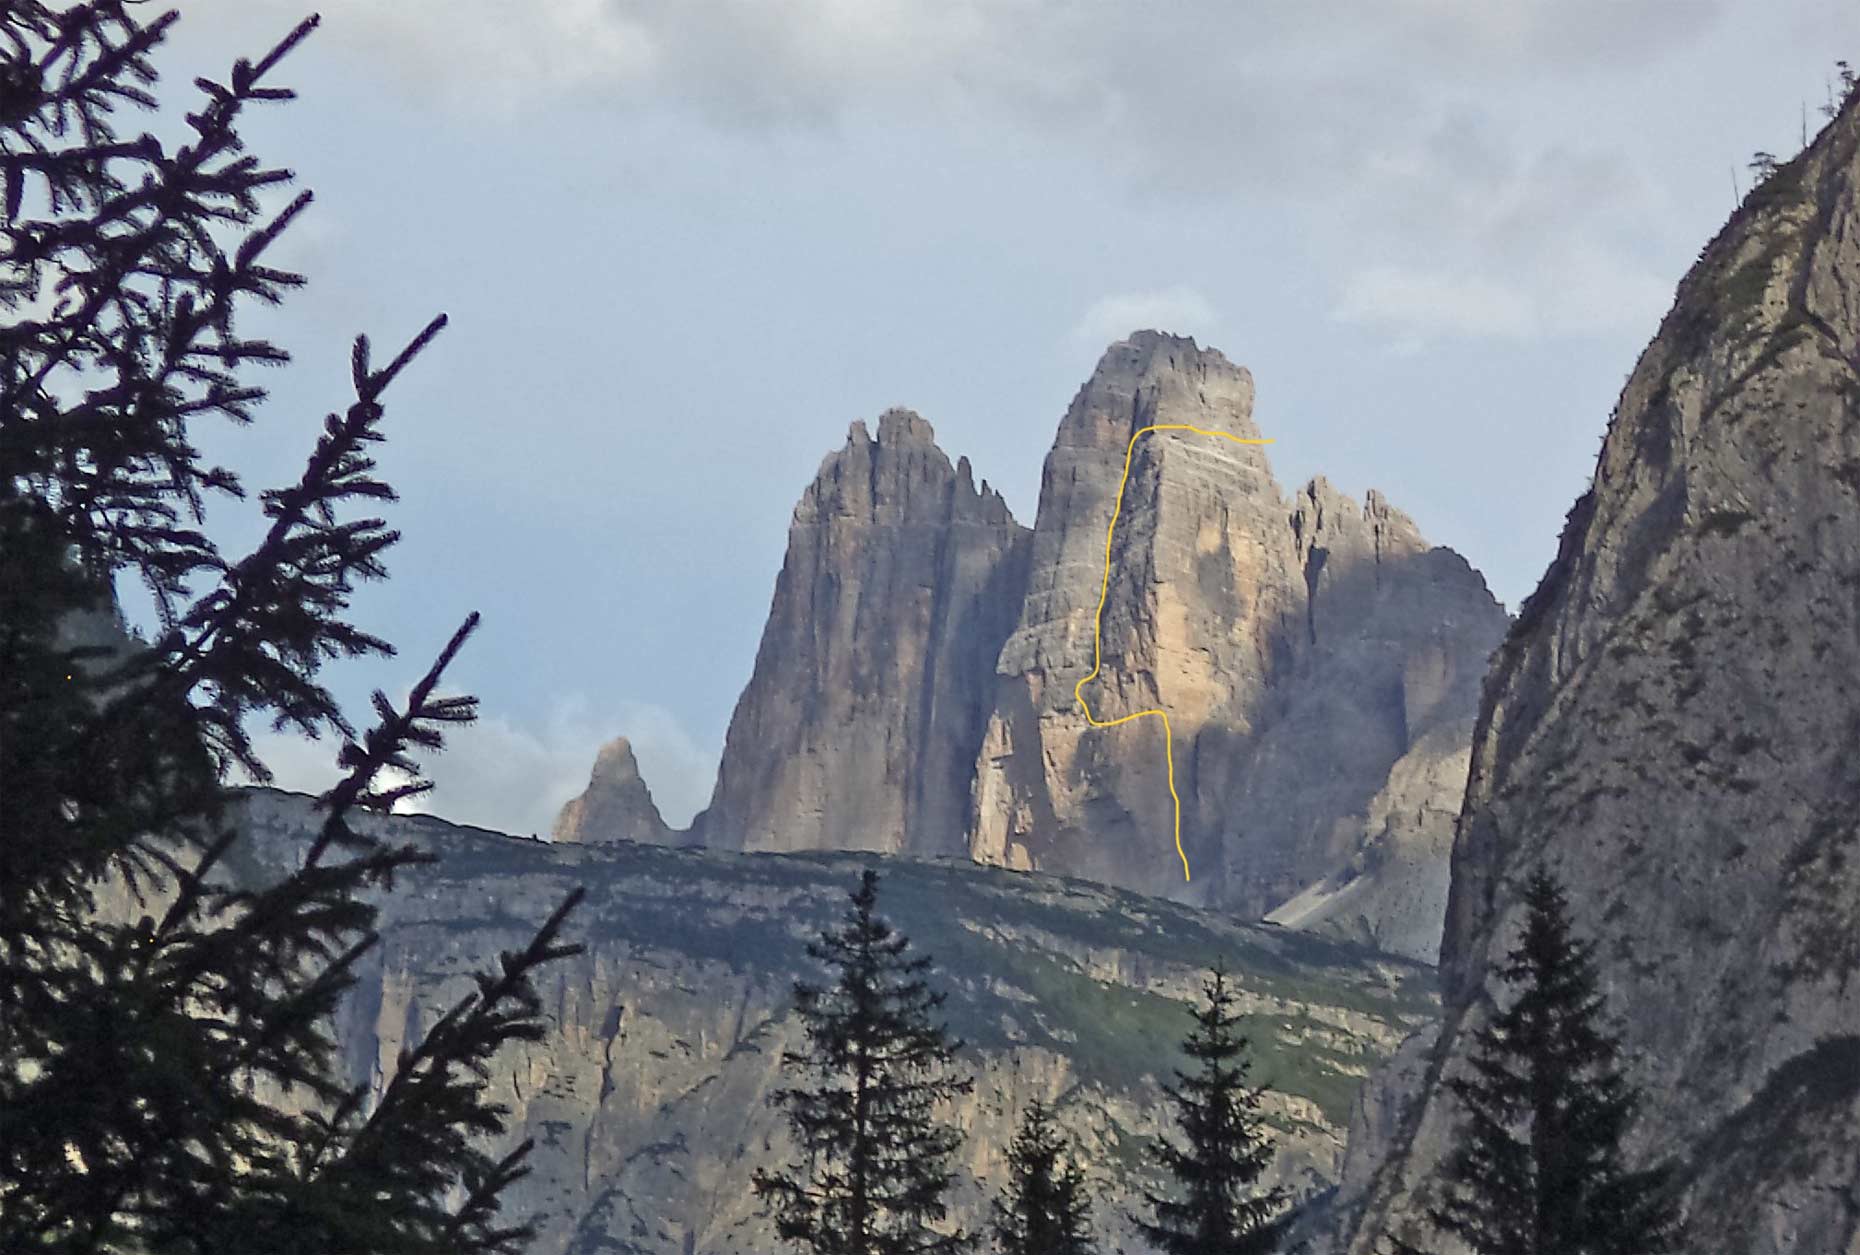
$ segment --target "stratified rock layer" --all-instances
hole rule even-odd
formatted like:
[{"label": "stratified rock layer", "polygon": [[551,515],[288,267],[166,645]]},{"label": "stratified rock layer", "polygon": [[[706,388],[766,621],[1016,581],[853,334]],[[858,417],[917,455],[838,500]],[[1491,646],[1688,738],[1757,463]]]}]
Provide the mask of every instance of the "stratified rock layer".
[{"label": "stratified rock layer", "polygon": [[[537,982],[548,1034],[501,1052],[487,1078],[492,1098],[509,1106],[511,1126],[496,1153],[533,1138],[532,1172],[508,1191],[509,1219],[536,1218],[535,1255],[622,1251],[643,1255],[750,1255],[779,1245],[751,1190],[752,1172],[788,1162],[792,1152],[770,1093],[798,1079],[780,1060],[805,1044],[792,1004],[792,982],[826,975],[803,951],[822,926],[839,922],[868,854],[757,856],[626,843],[571,845],[522,840],[422,817],[358,816],[358,827],[438,855],[438,862],[401,878],[383,903],[380,945],[361,963],[337,1034],[348,1078],[377,1097],[399,1054],[471,987],[470,974],[517,948],[575,885],[589,890],[563,937],[587,949],[546,967]],[[1237,926],[1202,912],[1109,889],[965,864],[881,860],[880,911],[938,964],[931,980],[950,996],[941,1013],[966,1045],[958,1062],[977,1084],[940,1115],[962,1132],[951,1219],[974,1231],[985,1225],[988,1199],[1006,1182],[1006,1150],[1028,1101],[1053,1103],[1092,1171],[1094,1222],[1106,1245],[1134,1250],[1125,1213],[1139,1206],[1148,1139],[1166,1131],[1162,1093],[1208,965],[1224,957],[1236,984],[1278,1149],[1270,1179],[1304,1198],[1335,1181],[1349,1101],[1364,1071],[1435,1013],[1431,968],[1278,929]],[[271,877],[300,857],[315,823],[310,798],[256,789],[246,794],[237,866]]]},{"label": "stratified rock layer", "polygon": [[[1452,551],[1429,547],[1410,520],[1372,491],[1361,507],[1318,478],[1286,501],[1261,448],[1203,432],[1256,440],[1251,374],[1189,339],[1144,332],[1111,347],[1068,411],[1045,467],[1025,604],[996,666],[1001,679],[976,771],[971,852],[980,861],[1059,871],[1191,900],[1221,902],[1256,917],[1327,881],[1326,909],[1301,909],[1297,923],[1332,928],[1431,959],[1438,935],[1444,860],[1481,671],[1507,620],[1477,573]],[[1093,664],[1093,627],[1106,567],[1106,529],[1117,509],[1100,631],[1102,668],[1085,693],[1100,721],[1154,708],[1169,712],[1189,881],[1175,851],[1162,722],[1154,717],[1107,729],[1091,728],[1072,691]],[[1431,862],[1431,877],[1396,875],[1408,862]],[[1336,904],[1343,880],[1361,881],[1349,904]],[[1156,431],[1130,442],[1150,425],[1201,429]]]},{"label": "stratified rock layer", "polygon": [[555,841],[569,843],[596,843],[630,841],[657,844],[683,844],[685,835],[670,828],[663,819],[640,772],[631,744],[624,736],[605,744],[597,756],[586,792],[567,803],[556,820],[552,834]]},{"label": "stratified rock layer", "polygon": [[1482,704],[1465,807],[1453,849],[1449,918],[1442,953],[1446,1023],[1416,1082],[1375,1084],[1377,1118],[1366,1116],[1339,1220],[1348,1250],[1366,1255],[1413,1220],[1457,1117],[1447,1090],[1498,987],[1493,974],[1519,923],[1519,878],[1541,863],[1567,883],[1577,930],[1593,938],[1635,1078],[1652,1096],[1628,1150],[1634,1163],[1675,1155],[1688,1190],[1689,1252],[1798,1255],[1860,1251],[1860,758],[1860,327],[1860,105],[1852,101],[1812,146],[1755,190],[1680,286],[1675,305],[1629,379],[1601,450],[1593,484],[1571,511],[1557,556],[1499,655]]},{"label": "stratified rock layer", "polygon": [[986,718],[995,657],[1010,627],[1024,576],[1027,533],[985,481],[978,492],[966,457],[952,467],[927,420],[896,408],[880,416],[876,441],[855,421],[843,449],[827,458],[795,510],[786,554],[753,673],[731,720],[712,801],[694,825],[711,848],[757,851],[831,849],[905,851],[923,857],[963,850],[969,776]]}]

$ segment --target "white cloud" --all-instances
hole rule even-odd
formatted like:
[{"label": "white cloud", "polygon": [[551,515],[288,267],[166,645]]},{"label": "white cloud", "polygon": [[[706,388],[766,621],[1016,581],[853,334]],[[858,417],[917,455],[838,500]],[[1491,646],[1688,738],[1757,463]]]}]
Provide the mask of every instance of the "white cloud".
[{"label": "white cloud", "polygon": [[1332,249],[1342,275],[1332,313],[1336,320],[1375,327],[1408,344],[1441,336],[1522,339],[1529,337],[1652,332],[1677,277],[1650,269],[1648,240],[1667,206],[1644,172],[1619,155],[1554,145],[1532,152],[1487,113],[1455,106],[1397,148],[1377,153],[1365,164],[1360,194],[1340,210]]},{"label": "white cloud", "polygon": [[1528,302],[1515,291],[1476,276],[1454,276],[1381,265],[1361,272],[1347,281],[1334,314],[1339,321],[1371,325],[1405,336],[1409,342],[1432,335],[1526,337],[1535,330],[1536,320]]},{"label": "white cloud", "polygon": [[[585,698],[557,700],[540,728],[524,726],[498,715],[484,716],[474,725],[446,732],[446,749],[419,760],[435,786],[432,792],[404,803],[400,809],[519,835],[548,834],[562,805],[585,788],[598,747],[621,733],[630,737],[643,774],[669,824],[682,827],[708,800],[717,759],[700,748],[670,711],[650,703],[625,701],[596,717]],[[335,742],[311,742],[292,735],[265,732],[254,738],[261,757],[274,773],[276,787],[313,793],[327,788],[337,780]]]},{"label": "white cloud", "polygon": [[1632,260],[1596,247],[1581,244],[1564,250],[1560,257],[1540,268],[1544,324],[1554,333],[1574,335],[1597,331],[1637,332],[1644,338],[1650,338],[1673,299],[1674,283],[1634,264]]},{"label": "white cloud", "polygon": [[1347,278],[1332,314],[1337,321],[1374,327],[1392,337],[1392,352],[1409,356],[1437,337],[1522,340],[1543,335],[1572,336],[1634,331],[1650,336],[1671,300],[1671,284],[1606,251],[1581,243],[1560,250],[1560,257],[1497,268],[1499,277],[1374,265]]},{"label": "white cloud", "polygon": [[1108,295],[1095,301],[1086,309],[1072,329],[1071,336],[1075,343],[1095,352],[1137,330],[1147,329],[1194,336],[1204,343],[1217,336],[1218,316],[1212,305],[1202,294],[1187,286],[1176,286],[1156,291]]}]

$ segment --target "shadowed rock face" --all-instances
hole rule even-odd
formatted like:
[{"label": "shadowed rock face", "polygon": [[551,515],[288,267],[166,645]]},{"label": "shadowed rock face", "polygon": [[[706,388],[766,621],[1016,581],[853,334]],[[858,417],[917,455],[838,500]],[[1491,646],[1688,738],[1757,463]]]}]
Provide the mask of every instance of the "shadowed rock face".
[{"label": "shadowed rock face", "polygon": [[[1262,915],[1309,889],[1289,923],[1338,929],[1431,958],[1442,906],[1446,846],[1463,774],[1478,677],[1507,620],[1476,572],[1450,550],[1430,548],[1409,519],[1372,491],[1361,507],[1318,478],[1287,500],[1272,477],[1264,449],[1189,431],[1155,431],[1137,441],[1110,552],[1111,577],[1100,626],[1103,668],[1085,693],[1101,721],[1156,707],[1170,714],[1185,849],[1194,878],[1186,884],[1174,849],[1162,722],[1152,718],[1106,730],[1089,726],[1072,687],[1092,666],[1092,632],[1105,566],[1105,540],[1134,432],[1172,423],[1254,439],[1251,374],[1188,339],[1143,332],[1109,350],[1068,411],[1046,464],[1025,604],[996,666],[1001,679],[976,772],[972,855],[981,861],[1050,869]],[[1434,869],[1420,886],[1384,876],[1411,863]]]},{"label": "shadowed rock face", "polygon": [[[864,849],[1049,870],[1260,915],[1281,906],[1280,923],[1345,936],[1432,962],[1437,952],[1451,824],[1463,786],[1478,677],[1507,620],[1477,573],[1452,551],[1429,547],[1408,518],[1372,491],[1360,506],[1318,478],[1287,500],[1272,477],[1263,449],[1189,431],[1152,432],[1135,446],[1106,578],[1105,543],[1132,434],[1149,424],[1181,424],[1253,439],[1251,375],[1189,339],[1142,331],[1111,347],[1066,414],[1046,464],[1036,528],[1017,525],[1000,497],[936,447],[929,423],[907,410],[883,414],[874,440],[859,422],[800,499],[753,674],[731,721],[712,802],[690,835],[711,848],[754,851]],[[1087,694],[1101,720],[1159,707],[1171,718],[1190,883],[1175,850],[1161,721],[1092,730],[1072,691],[1092,666],[1092,619],[1103,589],[1103,668]],[[564,829],[595,840],[585,815]],[[640,841],[664,839],[642,821]]]},{"label": "shadowed rock face", "polygon": [[962,851],[969,777],[986,715],[994,659],[1009,628],[1024,572],[1027,534],[986,482],[977,491],[966,457],[952,467],[927,420],[896,408],[880,416],[876,440],[856,421],[842,450],[827,458],[795,510],[786,555],[751,679],[732,718],[711,803],[694,824],[708,846],[746,851],[848,849],[939,855]]},{"label": "shadowed rock face", "polygon": [[1414,1214],[1456,1118],[1447,1090],[1496,987],[1492,973],[1519,923],[1518,880],[1540,862],[1567,882],[1577,929],[1592,937],[1635,1076],[1653,1095],[1630,1151],[1638,1161],[1677,1151],[1689,1190],[1693,1250],[1778,1255],[1860,1251],[1854,1188],[1860,1166],[1860,760],[1860,251],[1860,104],[1851,103],[1807,151],[1758,188],[1701,257],[1623,391],[1589,490],[1572,508],[1557,557],[1498,655],[1483,697],[1464,812],[1456,834],[1442,967],[1447,1020],[1425,1067],[1375,1086],[1377,1111],[1404,1110],[1405,1118],[1365,1120],[1343,1192],[1342,1245],[1363,1254]]}]

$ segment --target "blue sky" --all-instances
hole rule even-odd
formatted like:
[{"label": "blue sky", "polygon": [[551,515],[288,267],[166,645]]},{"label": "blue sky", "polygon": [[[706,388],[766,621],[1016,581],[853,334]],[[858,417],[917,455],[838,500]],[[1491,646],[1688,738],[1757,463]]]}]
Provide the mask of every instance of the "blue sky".
[{"label": "blue sky", "polygon": [[[401,492],[391,581],[362,589],[355,615],[402,647],[400,658],[329,673],[358,716],[370,687],[402,693],[467,610],[486,619],[451,678],[483,699],[485,720],[433,763],[436,813],[513,831],[545,831],[607,737],[627,733],[671,821],[702,805],[733,702],[747,678],[798,494],[853,420],[908,404],[1031,524],[1042,461],[1061,413],[1106,343],[1144,325],[1194,335],[1252,370],[1276,471],[1286,488],[1318,472],[1354,495],[1374,486],[1476,565],[1514,610],[1551,558],[1564,511],[1585,486],[1615,395],[1699,248],[1724,220],[1751,152],[1793,153],[1840,55],[1860,63],[1860,6],[1822,0],[1349,0],[1302,4],[1185,0],[328,0],[322,29],[280,71],[302,98],[253,118],[247,142],[318,195],[276,254],[311,280],[283,309],[249,321],[295,353],[258,425],[200,434],[256,488],[294,476],[324,412],[345,402],[348,337],[365,330],[384,352],[443,310],[452,325],[390,394],[383,473]],[[305,11],[277,0],[198,0],[158,59],[168,99],[192,101],[191,76],[261,52]],[[281,784],[320,787],[334,747],[270,740]],[[212,522],[228,546],[255,535],[254,514],[229,505]]]}]

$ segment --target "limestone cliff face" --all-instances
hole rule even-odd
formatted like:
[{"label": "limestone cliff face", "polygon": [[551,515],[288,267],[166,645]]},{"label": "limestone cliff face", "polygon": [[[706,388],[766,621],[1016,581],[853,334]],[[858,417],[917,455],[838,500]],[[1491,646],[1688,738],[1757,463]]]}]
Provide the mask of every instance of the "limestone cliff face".
[{"label": "limestone cliff face", "polygon": [[821,849],[904,851],[923,857],[963,850],[969,775],[987,714],[994,659],[1012,623],[1023,575],[1028,534],[986,482],[977,490],[966,457],[952,467],[924,418],[896,408],[880,416],[876,440],[856,421],[842,450],[828,457],[798,505],[753,674],[732,718],[711,803],[694,825],[710,847],[751,851]]},{"label": "limestone cliff face", "polygon": [[1364,1254],[1412,1217],[1456,1118],[1446,1089],[1494,992],[1493,966],[1518,925],[1518,879],[1541,863],[1568,883],[1576,927],[1594,939],[1636,1079],[1654,1095],[1630,1151],[1638,1161],[1677,1151],[1689,1191],[1690,1251],[1788,1255],[1860,1250],[1860,848],[1860,413],[1860,103],[1851,102],[1804,154],[1756,189],[1680,286],[1675,304],[1627,383],[1600,453],[1592,487],[1572,508],[1557,556],[1504,646],[1484,690],[1463,817],[1455,837],[1443,971],[1446,1023],[1415,1082],[1378,1087],[1406,1116],[1363,1133],[1377,1153],[1353,1156],[1343,1245]]},{"label": "limestone cliff face", "polygon": [[[1256,917],[1356,864],[1358,911],[1301,911],[1296,921],[1362,934],[1430,958],[1438,935],[1439,883],[1481,671],[1507,620],[1477,574],[1453,552],[1429,547],[1407,517],[1372,491],[1361,507],[1318,478],[1287,500],[1271,475],[1264,449],[1189,431],[1155,431],[1137,441],[1113,537],[1101,629],[1103,668],[1085,693],[1101,721],[1156,707],[1169,712],[1190,882],[1174,852],[1162,722],[1150,718],[1107,730],[1090,727],[1072,689],[1091,668],[1093,623],[1105,570],[1105,544],[1132,435],[1148,425],[1182,425],[1256,439],[1250,373],[1188,339],[1145,332],[1111,347],[1068,411],[1046,464],[1025,602],[996,667],[1001,679],[976,770],[970,853],[980,861],[1054,870],[1192,900],[1223,903]],[[1430,863],[1419,889],[1383,870]]]},{"label": "limestone cliff face", "polygon": [[[1102,666],[1086,695],[1100,721],[1156,707],[1167,710],[1179,741],[1178,788],[1192,800],[1196,735],[1210,722],[1240,725],[1275,671],[1289,664],[1290,629],[1304,619],[1287,593],[1297,577],[1290,548],[1263,542],[1283,521],[1284,510],[1260,448],[1188,432],[1153,432],[1128,450],[1134,432],[1152,424],[1186,423],[1249,440],[1261,436],[1251,419],[1252,376],[1187,340],[1142,333],[1110,348],[1063,418],[1044,468],[1029,580],[1020,620],[996,664],[1001,680],[977,769],[971,854],[980,861],[1055,870],[1159,892],[1182,893],[1183,871],[1174,850],[1162,723],[1150,718],[1105,731],[1092,730],[1074,695],[1075,682],[1092,670],[1094,616],[1103,591]],[[1217,884],[1216,840],[1186,822],[1197,808],[1187,801],[1183,837],[1190,864],[1203,868],[1203,887]],[[1110,553],[1110,587],[1104,588],[1107,530],[1117,505],[1128,451],[1130,472]]]},{"label": "limestone cliff face", "polygon": [[684,844],[684,835],[670,828],[663,819],[642,776],[628,738],[620,737],[603,746],[596,759],[586,791],[565,805],[552,829],[553,840],[564,843],[629,841],[657,844]]},{"label": "limestone cliff face", "polygon": [[[687,836],[665,833],[636,778],[625,781],[624,817],[590,821],[605,786],[572,803],[557,829],[586,841],[594,832],[744,851],[871,850],[1047,870],[1238,910],[1429,960],[1437,956],[1451,825],[1463,787],[1479,676],[1507,621],[1478,574],[1451,550],[1430,547],[1407,517],[1372,491],[1360,505],[1318,478],[1287,499],[1271,475],[1264,449],[1190,431],[1152,432],[1135,446],[1106,574],[1105,545],[1133,432],[1158,423],[1255,438],[1250,374],[1189,339],[1142,331],[1111,347],[1066,414],[1045,467],[1037,527],[1023,529],[985,482],[977,491],[966,458],[952,467],[923,418],[900,409],[881,416],[876,440],[860,422],[801,497],[753,673],[732,718],[711,803]],[[1092,665],[1092,619],[1103,591],[1103,668],[1086,693],[1101,720],[1159,708],[1171,718],[1184,847],[1195,879],[1186,883],[1175,848],[1162,723],[1152,717],[1102,731],[1090,727],[1072,692]]]},{"label": "limestone cliff face", "polygon": [[[439,855],[384,900],[380,945],[343,1008],[339,1037],[352,1081],[380,1088],[400,1051],[469,986],[469,973],[513,947],[578,883],[590,890],[567,935],[587,951],[552,965],[539,983],[550,1034],[500,1055],[489,1083],[514,1114],[505,1147],[534,1138],[533,1172],[510,1191],[513,1214],[538,1218],[537,1255],[732,1255],[778,1248],[749,1188],[753,1170],[787,1160],[786,1134],[767,1097],[785,1082],[780,1056],[803,1043],[791,1002],[794,979],[820,979],[802,944],[840,916],[868,854],[756,856],[635,844],[549,844],[456,827],[430,817],[360,817],[359,825]],[[1223,955],[1236,975],[1257,1079],[1274,1090],[1264,1110],[1282,1147],[1272,1177],[1305,1198],[1335,1182],[1349,1102],[1363,1075],[1409,1031],[1434,1019],[1431,968],[1279,929],[1239,926],[1188,908],[1090,885],[969,865],[883,859],[880,910],[936,962],[950,1027],[970,1044],[960,1057],[976,1088],[945,1113],[964,1135],[952,1216],[975,1229],[1005,1177],[1005,1152],[1027,1101],[1051,1101],[1090,1159],[1099,1232],[1133,1250],[1122,1212],[1137,1205],[1146,1137],[1165,1131],[1162,1093],[1206,965]],[[244,805],[238,865],[260,871],[289,863],[311,831],[310,798],[252,789]]]}]

